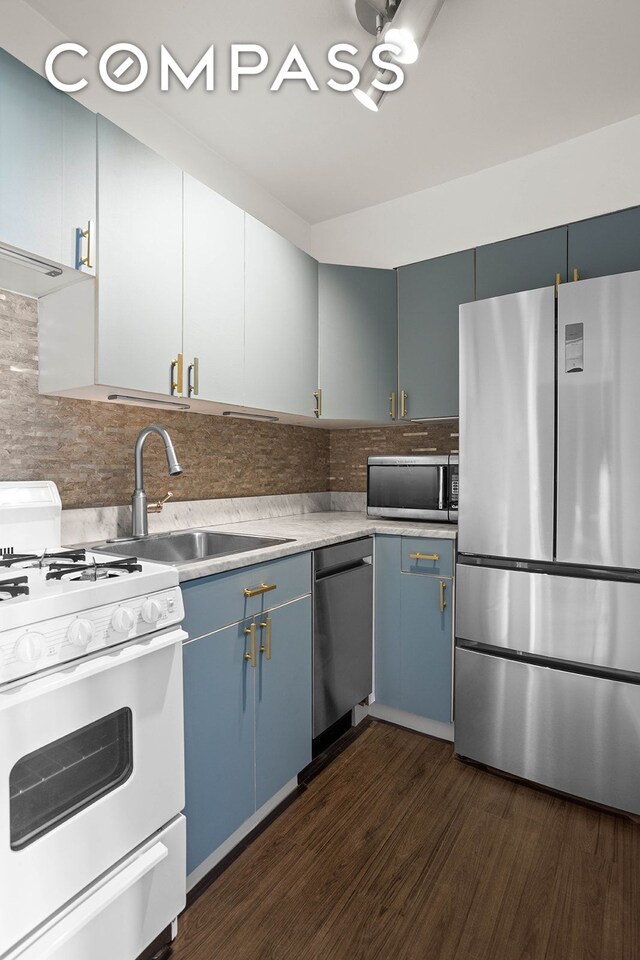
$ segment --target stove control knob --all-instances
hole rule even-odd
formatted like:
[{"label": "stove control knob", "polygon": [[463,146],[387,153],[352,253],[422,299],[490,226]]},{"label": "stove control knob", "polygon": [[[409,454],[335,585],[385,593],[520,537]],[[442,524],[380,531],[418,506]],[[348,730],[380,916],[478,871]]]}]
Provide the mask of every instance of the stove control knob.
[{"label": "stove control knob", "polygon": [[67,640],[74,646],[82,648],[86,647],[93,638],[94,634],[94,627],[90,620],[84,619],[78,619],[71,623],[67,631]]},{"label": "stove control knob", "polygon": [[29,663],[37,661],[41,656],[43,652],[45,641],[44,637],[38,633],[31,632],[23,634],[18,640],[15,647],[15,653],[18,660],[25,663]]},{"label": "stove control knob", "polygon": [[163,611],[161,603],[156,599],[151,598],[145,601],[142,607],[141,614],[143,621],[148,624],[153,625],[157,623],[163,616]]},{"label": "stove control knob", "polygon": [[114,612],[111,619],[111,624],[113,628],[117,633],[128,634],[135,625],[135,617],[134,613],[130,608],[124,607],[119,607]]}]

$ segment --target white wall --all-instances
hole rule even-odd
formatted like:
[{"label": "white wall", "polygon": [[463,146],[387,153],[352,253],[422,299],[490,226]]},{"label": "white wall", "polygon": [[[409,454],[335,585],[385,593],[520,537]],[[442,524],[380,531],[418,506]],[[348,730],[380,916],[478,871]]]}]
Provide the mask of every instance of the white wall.
[{"label": "white wall", "polygon": [[[160,110],[140,91],[130,96],[113,94],[100,84],[94,83],[75,97],[91,110],[100,113],[168,159],[301,247],[307,249],[309,241],[309,224],[275,198],[262,186],[217,154]],[[0,0],[0,46],[44,76],[44,61],[43,52],[64,41],[78,37],[69,38],[21,0]],[[95,58],[87,55],[87,69],[97,72]]]},{"label": "white wall", "polygon": [[309,251],[321,261],[380,267],[392,267],[429,258],[640,204],[640,115],[545,150],[429,189],[312,226]]}]

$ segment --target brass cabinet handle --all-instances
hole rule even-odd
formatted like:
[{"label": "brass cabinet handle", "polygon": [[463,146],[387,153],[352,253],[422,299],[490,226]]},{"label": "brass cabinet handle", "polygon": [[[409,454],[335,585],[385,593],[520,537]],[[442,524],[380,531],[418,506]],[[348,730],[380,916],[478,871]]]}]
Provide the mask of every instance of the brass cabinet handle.
[{"label": "brass cabinet handle", "polygon": [[[87,221],[87,229],[77,228],[76,233],[76,270],[84,266],[89,269],[93,269],[92,254],[92,239],[94,227],[93,221]],[[82,244],[82,240],[86,240],[86,256],[82,257],[81,252]]]},{"label": "brass cabinet handle", "polygon": [[389,396],[390,406],[390,410],[389,415],[392,420],[396,418],[396,392],[391,392]]},{"label": "brass cabinet handle", "polygon": [[199,392],[199,357],[194,357],[193,362],[188,365],[187,378],[187,393],[190,398],[192,395],[198,396]]},{"label": "brass cabinet handle", "polygon": [[419,560],[438,561],[441,557],[437,554],[428,555],[419,553],[414,553],[409,555],[410,560],[411,559]]},{"label": "brass cabinet handle", "polygon": [[265,644],[260,646],[260,652],[264,653],[266,660],[271,660],[272,654],[272,617],[268,616],[265,621],[260,622],[260,627],[266,630]]},{"label": "brass cabinet handle", "polygon": [[446,583],[444,580],[441,580],[439,585],[440,589],[440,612],[444,613],[447,606],[447,603],[445,599]]},{"label": "brass cabinet handle", "polygon": [[400,418],[407,418],[407,410],[408,392],[403,389],[400,395],[401,399],[400,408]]},{"label": "brass cabinet handle", "polygon": [[314,414],[316,418],[320,418],[322,414],[322,389],[318,388],[313,394],[316,402],[315,405]]},{"label": "brass cabinet handle", "polygon": [[244,654],[244,659],[250,662],[251,667],[255,668],[257,663],[256,625],[253,622],[250,627],[246,627],[244,631],[245,635],[249,635],[251,639],[250,646],[250,652]]},{"label": "brass cabinet handle", "polygon": [[245,587],[243,593],[245,597],[250,598],[258,596],[277,589],[277,584],[269,585],[262,583],[259,587],[255,588],[251,588]]},{"label": "brass cabinet handle", "polygon": [[179,353],[176,359],[171,361],[171,395],[182,395],[183,391],[184,364],[183,359],[183,354]]},{"label": "brass cabinet handle", "polygon": [[560,273],[556,273],[555,283],[556,291],[558,290],[560,285],[561,285],[561,275]]},{"label": "brass cabinet handle", "polygon": [[573,272],[573,281],[576,282],[580,280],[579,269],[574,267]]}]

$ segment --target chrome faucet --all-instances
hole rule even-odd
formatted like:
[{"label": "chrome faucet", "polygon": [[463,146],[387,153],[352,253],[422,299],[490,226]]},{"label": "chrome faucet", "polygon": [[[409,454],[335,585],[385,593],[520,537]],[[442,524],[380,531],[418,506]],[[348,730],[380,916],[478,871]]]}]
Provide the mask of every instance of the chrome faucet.
[{"label": "chrome faucet", "polygon": [[156,432],[164,442],[170,477],[182,474],[182,469],[178,461],[173,444],[166,430],[158,424],[151,424],[140,432],[135,445],[135,487],[132,497],[132,537],[142,537],[148,535],[147,500],[143,484],[143,447],[148,436]]}]

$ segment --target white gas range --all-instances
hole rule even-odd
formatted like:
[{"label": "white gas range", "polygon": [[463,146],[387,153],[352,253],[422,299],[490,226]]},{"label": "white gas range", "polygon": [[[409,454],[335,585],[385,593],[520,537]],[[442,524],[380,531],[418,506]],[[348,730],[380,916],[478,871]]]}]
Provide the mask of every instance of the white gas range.
[{"label": "white gas range", "polygon": [[185,902],[184,772],[181,644],[186,635],[179,627],[184,614],[177,572],[169,566],[60,548],[60,499],[53,483],[0,483],[0,837],[0,960],[134,960],[175,919]]}]

